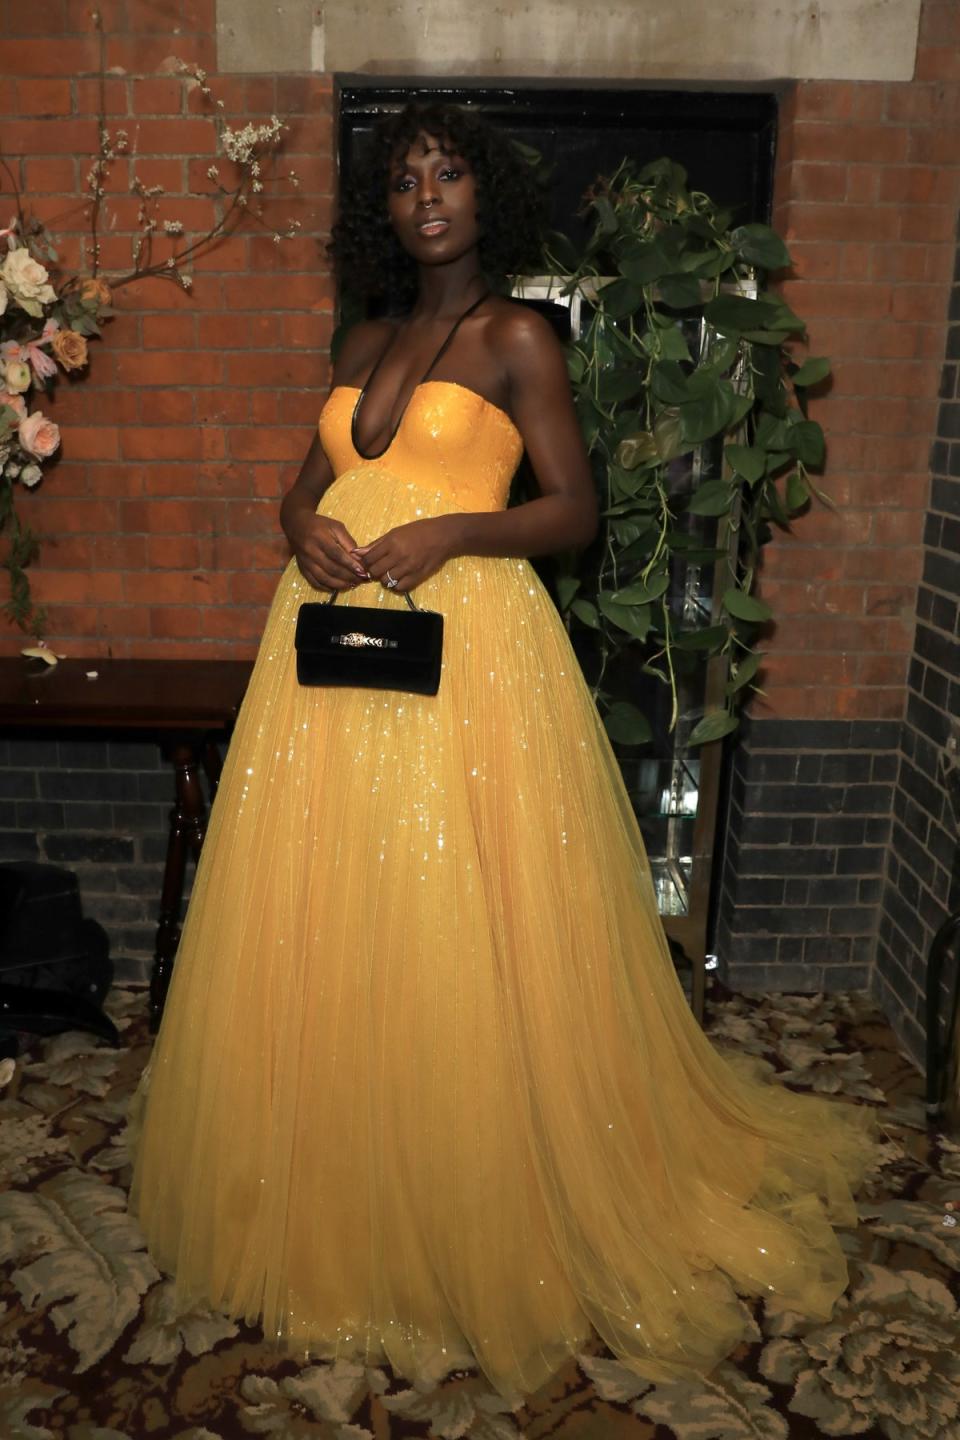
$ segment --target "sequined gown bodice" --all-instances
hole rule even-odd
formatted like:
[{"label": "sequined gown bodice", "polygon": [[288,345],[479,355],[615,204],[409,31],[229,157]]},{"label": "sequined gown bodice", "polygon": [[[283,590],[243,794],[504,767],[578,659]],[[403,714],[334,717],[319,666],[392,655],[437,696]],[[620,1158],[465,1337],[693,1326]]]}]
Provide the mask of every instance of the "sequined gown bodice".
[{"label": "sequined gown bodice", "polygon": [[[507,1397],[536,1390],[597,1334],[624,1363],[651,1381],[703,1375],[751,1331],[740,1295],[770,1297],[800,1314],[827,1317],[848,1276],[835,1225],[855,1222],[851,1190],[876,1155],[867,1111],[773,1085],[755,1060],[716,1051],[692,1017],[664,939],[643,842],[616,760],[556,609],[527,559],[457,556],[417,587],[417,603],[444,613],[443,667],[436,696],[297,685],[293,639],[300,604],[318,598],[292,560],[279,581],[213,808],[154,1055],[131,1105],[132,1207],[182,1303],[208,1304],[262,1325],[267,1338],[317,1358],[388,1362],[401,1374],[434,1385],[453,1367],[475,1366]],[[451,381],[419,385],[385,454],[364,460],[349,440],[355,389],[335,388],[320,418],[320,436],[335,475],[317,510],[341,521],[360,546],[424,516],[502,509],[523,445],[512,420],[488,401]],[[350,591],[351,606],[403,605],[402,599],[373,582]]]},{"label": "sequined gown bodice", "polygon": [[446,495],[457,508],[468,511],[487,511],[505,508],[512,477],[523,451],[522,438],[508,415],[485,398],[464,386],[444,381],[425,381],[415,388],[395,436],[384,456],[368,461],[354,450],[350,433],[350,420],[359,391],[350,385],[334,388],[319,421],[321,440],[337,477],[359,465],[371,465],[402,481]]}]

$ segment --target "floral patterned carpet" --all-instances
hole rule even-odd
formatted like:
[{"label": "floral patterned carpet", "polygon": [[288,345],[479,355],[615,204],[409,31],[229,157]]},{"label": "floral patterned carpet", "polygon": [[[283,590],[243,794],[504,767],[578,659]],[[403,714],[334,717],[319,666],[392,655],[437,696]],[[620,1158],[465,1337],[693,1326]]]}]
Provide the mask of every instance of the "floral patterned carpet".
[{"label": "floral patterned carpet", "polygon": [[342,1362],[301,1366],[270,1351],[258,1331],[204,1311],[177,1312],[126,1208],[125,1106],[150,1049],[144,990],[115,988],[106,1005],[122,1032],[123,1048],[107,1049],[76,1031],[32,1044],[0,1099],[0,1435],[11,1440],[233,1440],[257,1435],[279,1440],[385,1440],[396,1435],[488,1440],[814,1440],[821,1436],[864,1436],[871,1440],[960,1440],[960,1324],[957,1307],[960,1234],[960,1143],[925,1129],[920,1074],[897,1050],[891,1030],[863,995],[733,996],[714,981],[706,1019],[714,1042],[763,1056],[778,1079],[800,1089],[843,1094],[881,1109],[885,1139],[878,1165],[860,1195],[858,1230],[841,1232],[851,1263],[851,1284],[829,1324],[810,1322],[762,1300],[750,1305],[752,1336],[705,1383],[650,1385],[617,1364],[598,1339],[525,1404],[513,1408],[468,1367],[447,1372],[416,1388],[387,1370]]}]

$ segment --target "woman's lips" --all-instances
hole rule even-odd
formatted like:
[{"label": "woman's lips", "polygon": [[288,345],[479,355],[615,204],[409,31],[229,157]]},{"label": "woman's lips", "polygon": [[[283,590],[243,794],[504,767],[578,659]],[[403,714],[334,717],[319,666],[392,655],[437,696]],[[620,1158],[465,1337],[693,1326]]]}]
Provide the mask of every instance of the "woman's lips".
[{"label": "woman's lips", "polygon": [[448,228],[449,222],[443,219],[437,219],[417,226],[419,235],[431,236],[441,234]]}]

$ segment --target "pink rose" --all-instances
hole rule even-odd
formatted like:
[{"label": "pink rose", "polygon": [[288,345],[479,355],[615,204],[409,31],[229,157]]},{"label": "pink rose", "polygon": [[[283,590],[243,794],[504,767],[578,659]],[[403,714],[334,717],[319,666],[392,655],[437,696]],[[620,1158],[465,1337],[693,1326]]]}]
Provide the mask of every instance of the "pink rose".
[{"label": "pink rose", "polygon": [[38,459],[45,459],[50,457],[60,444],[60,434],[58,426],[47,418],[40,411],[36,411],[20,422],[18,429],[19,440],[22,447],[27,453]]},{"label": "pink rose", "polygon": [[6,406],[14,410],[19,420],[25,419],[27,415],[27,411],[26,404],[22,396],[18,394],[13,394],[4,390],[0,390],[0,407]]}]

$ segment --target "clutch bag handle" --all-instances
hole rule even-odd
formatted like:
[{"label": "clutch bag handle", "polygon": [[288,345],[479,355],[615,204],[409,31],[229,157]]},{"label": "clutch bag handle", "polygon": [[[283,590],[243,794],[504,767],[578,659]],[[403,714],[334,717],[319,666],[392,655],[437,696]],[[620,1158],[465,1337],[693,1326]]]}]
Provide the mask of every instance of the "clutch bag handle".
[{"label": "clutch bag handle", "polygon": [[[425,613],[413,600],[410,592],[402,592],[409,608],[418,613]],[[340,591],[334,590],[326,601],[320,602],[326,605],[334,605]]]}]

